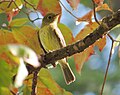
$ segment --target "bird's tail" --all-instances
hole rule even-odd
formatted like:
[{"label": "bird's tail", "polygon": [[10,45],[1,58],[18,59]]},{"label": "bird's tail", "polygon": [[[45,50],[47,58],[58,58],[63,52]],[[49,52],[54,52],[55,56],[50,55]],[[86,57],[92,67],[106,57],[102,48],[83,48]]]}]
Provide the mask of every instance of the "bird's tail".
[{"label": "bird's tail", "polygon": [[64,78],[66,82],[67,85],[68,83],[68,85],[73,82],[75,81],[75,77],[70,67],[69,68],[69,64],[65,61],[67,60],[61,59],[63,60],[59,60],[60,65],[63,72]]}]

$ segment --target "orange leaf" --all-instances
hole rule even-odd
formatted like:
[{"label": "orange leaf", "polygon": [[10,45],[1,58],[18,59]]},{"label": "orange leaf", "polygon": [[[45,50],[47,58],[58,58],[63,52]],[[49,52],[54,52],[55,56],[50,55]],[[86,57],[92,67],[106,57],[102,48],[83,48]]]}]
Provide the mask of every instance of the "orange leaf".
[{"label": "orange leaf", "polygon": [[92,19],[91,19],[93,14],[93,10],[91,10],[91,11],[87,13],[87,14],[82,17],[78,18],[77,21],[80,22],[84,21],[85,22],[92,23]]},{"label": "orange leaf", "polygon": [[37,8],[41,13],[44,17],[46,14],[51,12],[56,13],[61,13],[61,8],[59,2],[59,0],[39,0],[39,2]]},{"label": "orange leaf", "polygon": [[81,0],[67,0],[67,1],[73,9],[77,9],[78,5],[80,1]]},{"label": "orange leaf", "polygon": [[89,34],[93,32],[98,26],[99,25],[95,22],[92,23],[87,25],[79,32],[80,33],[76,35],[78,36],[75,37],[76,42],[78,40],[80,40],[84,38]]},{"label": "orange leaf", "polygon": [[[82,67],[85,61],[88,60],[91,55],[94,54],[94,46],[98,46],[99,50],[101,51],[104,47],[106,43],[106,37],[105,36],[101,39],[100,39],[97,41],[92,45],[87,48],[87,49],[80,53],[75,55],[74,58],[75,58],[76,68],[78,72],[81,72]],[[85,26],[85,28],[81,30],[79,34],[75,37],[75,41],[80,40],[84,38],[95,30],[98,26],[99,25],[95,22],[90,24],[89,24]]]},{"label": "orange leaf", "polygon": [[[93,10],[90,11],[82,17],[78,18],[77,21],[79,22],[83,22],[84,21],[85,22],[92,23]],[[96,12],[102,10],[107,10],[113,12],[109,7],[107,4],[103,4],[99,5],[99,6],[95,8]]]},{"label": "orange leaf", "polygon": [[105,0],[94,0],[94,2],[98,5],[102,5],[104,1]]},{"label": "orange leaf", "polygon": [[97,7],[96,6],[96,11],[105,10],[107,10],[113,12],[107,4],[106,3],[101,5]]},{"label": "orange leaf", "polygon": [[88,48],[82,52],[80,53],[78,53],[74,55],[74,59],[76,64],[76,69],[80,74],[83,64],[86,63],[84,62],[88,60],[89,56],[93,54],[94,52],[93,47],[90,47]]},{"label": "orange leaf", "polygon": [[[0,46],[5,45],[12,43],[18,43],[10,31],[4,30],[0,30]],[[7,63],[14,63],[16,62],[12,62],[14,61],[10,59],[11,56],[9,54],[9,56],[4,53],[2,53],[1,55],[0,53],[0,58],[4,59]],[[2,52],[1,50],[0,52]]]},{"label": "orange leaf", "polygon": [[98,47],[101,52],[106,44],[106,36],[103,36],[103,38],[101,38],[94,43],[93,45]]}]

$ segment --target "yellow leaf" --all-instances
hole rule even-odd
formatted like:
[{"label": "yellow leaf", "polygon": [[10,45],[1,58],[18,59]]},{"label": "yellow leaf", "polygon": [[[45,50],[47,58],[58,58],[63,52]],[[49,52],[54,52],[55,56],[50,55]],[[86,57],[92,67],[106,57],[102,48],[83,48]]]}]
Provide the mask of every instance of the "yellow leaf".
[{"label": "yellow leaf", "polygon": [[37,30],[29,26],[24,26],[20,28],[12,28],[12,32],[15,38],[18,42],[20,44],[26,45],[27,46],[31,48],[38,54],[43,54],[42,50],[39,43],[37,34]]},{"label": "yellow leaf", "polygon": [[12,20],[9,25],[9,27],[17,26],[21,26],[25,24],[25,23],[29,21],[28,18],[17,18],[19,19]]},{"label": "yellow leaf", "polygon": [[17,43],[17,42],[14,37],[10,31],[4,30],[1,29],[0,32],[0,45],[4,45],[12,43]]},{"label": "yellow leaf", "polygon": [[62,33],[66,42],[66,44],[71,44],[74,40],[74,36],[73,38],[72,32],[68,27],[63,24],[59,23],[58,26]]},{"label": "yellow leaf", "polygon": [[39,2],[37,8],[41,13],[44,17],[46,14],[51,12],[56,13],[61,13],[61,8],[59,2],[59,0],[39,0]]}]

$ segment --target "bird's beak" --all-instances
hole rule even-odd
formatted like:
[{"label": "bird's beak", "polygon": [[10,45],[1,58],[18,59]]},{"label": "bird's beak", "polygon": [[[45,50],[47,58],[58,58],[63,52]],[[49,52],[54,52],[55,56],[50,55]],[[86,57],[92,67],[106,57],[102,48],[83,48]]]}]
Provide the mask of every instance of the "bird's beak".
[{"label": "bird's beak", "polygon": [[54,18],[56,19],[54,20],[58,20],[58,18],[59,18],[61,14],[59,13],[57,13]]},{"label": "bird's beak", "polygon": [[61,14],[62,13],[57,13],[56,16],[60,16]]}]

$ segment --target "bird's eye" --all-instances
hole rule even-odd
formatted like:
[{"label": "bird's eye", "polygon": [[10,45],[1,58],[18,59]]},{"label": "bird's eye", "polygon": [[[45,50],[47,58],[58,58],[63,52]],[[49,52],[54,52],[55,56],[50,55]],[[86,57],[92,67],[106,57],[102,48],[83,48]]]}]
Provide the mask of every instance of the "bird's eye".
[{"label": "bird's eye", "polygon": [[49,16],[46,18],[50,20],[52,17],[53,16]]}]

